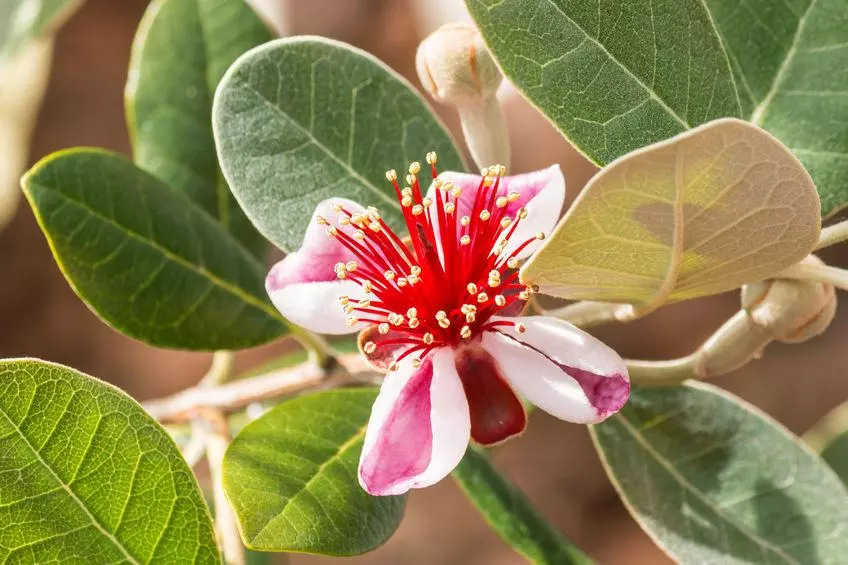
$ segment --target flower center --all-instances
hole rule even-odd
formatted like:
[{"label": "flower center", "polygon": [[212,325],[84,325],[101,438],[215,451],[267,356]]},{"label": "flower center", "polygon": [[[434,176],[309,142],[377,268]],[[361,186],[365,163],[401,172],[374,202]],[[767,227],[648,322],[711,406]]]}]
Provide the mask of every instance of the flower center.
[{"label": "flower center", "polygon": [[362,213],[350,210],[337,203],[333,209],[339,213],[336,223],[322,217],[317,220],[324,225],[329,236],[334,237],[354,255],[355,260],[334,265],[337,278],[357,282],[364,290],[364,299],[340,298],[350,326],[363,322],[375,325],[382,339],[365,342],[364,351],[370,355],[378,347],[407,348],[397,360],[415,353],[418,361],[433,348],[457,345],[497,326],[512,326],[519,332],[525,331],[522,324],[509,321],[490,321],[492,316],[519,301],[527,301],[534,290],[518,283],[518,254],[535,240],[545,238],[543,233],[511,246],[510,241],[527,212],[521,207],[512,217],[506,213],[508,205],[521,198],[517,192],[498,195],[504,167],[495,166],[484,169],[469,215],[457,217],[461,188],[438,178],[435,152],[427,154],[435,189],[434,198],[423,197],[418,178],[420,163],[411,163],[404,188],[398,183],[396,170],[387,171],[386,177],[393,184],[410,237],[408,242],[402,241],[384,221],[376,208],[370,207]]}]

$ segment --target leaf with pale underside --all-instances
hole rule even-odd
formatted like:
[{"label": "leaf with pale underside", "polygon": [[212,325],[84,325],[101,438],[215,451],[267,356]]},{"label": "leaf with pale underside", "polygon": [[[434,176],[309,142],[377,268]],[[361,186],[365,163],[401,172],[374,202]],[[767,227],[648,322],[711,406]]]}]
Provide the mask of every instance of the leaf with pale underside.
[{"label": "leaf with pale underside", "polygon": [[264,257],[268,243],[256,232],[235,201],[219,170],[211,123],[212,99],[217,85],[229,66],[244,52],[271,39],[271,33],[244,0],[155,0],[148,6],[135,39],[125,95],[127,120],[133,145],[134,160],[141,167],[158,177],[173,189],[181,192],[220,221],[224,227],[257,256]]},{"label": "leaf with pale underside", "polygon": [[678,387],[635,389],[630,400],[619,414],[592,428],[592,435],[608,473],[629,510],[643,529],[678,563],[686,565],[720,564],[725,565],[819,565],[844,563],[848,550],[848,492],[833,472],[799,440],[766,415],[736,397],[702,382]]},{"label": "leaf with pale underside", "polygon": [[343,43],[315,37],[300,37],[274,41],[250,51],[238,59],[224,77],[216,94],[213,109],[213,125],[221,167],[238,201],[258,230],[282,249],[290,252],[300,246],[305,229],[317,204],[331,197],[345,197],[367,206],[377,206],[390,225],[401,226],[402,215],[391,184],[385,178],[385,170],[394,168],[402,172],[410,161],[422,161],[428,151],[437,151],[441,170],[464,170],[463,163],[451,137],[412,86],[373,56]]},{"label": "leaf with pale underside", "polygon": [[743,116],[771,132],[794,152],[809,171],[819,190],[823,215],[829,215],[848,205],[848,72],[848,4],[843,0],[794,0],[783,2],[772,0],[747,0],[740,2],[721,0],[706,0],[730,59],[743,108]]},{"label": "leaf with pale underside", "polygon": [[193,474],[164,429],[127,395],[111,386],[69,368],[40,360],[0,360],[0,563],[113,563],[212,564],[220,561],[210,516]]},{"label": "leaf with pale underside", "polygon": [[521,270],[522,282],[539,285],[542,292],[566,298],[626,302],[648,309],[668,302],[724,292],[748,283],[771,277],[804,258],[816,244],[820,230],[819,199],[810,176],[789,150],[766,132],[746,122],[730,118],[715,121],[627,155],[606,167],[591,180],[542,248]]},{"label": "leaf with pale underside", "polygon": [[374,497],[366,493],[358,482],[357,469],[371,407],[377,395],[375,388],[355,388],[318,393],[286,401],[245,427],[233,441],[225,456],[223,466],[223,487],[237,517],[244,542],[250,549],[337,555],[354,555],[374,549],[386,541],[398,527],[404,511],[405,496]]},{"label": "leaf with pale underside", "polygon": [[467,5],[504,74],[565,136],[596,163],[603,165],[626,153],[722,116],[740,116],[740,107],[728,60],[702,0],[468,0]]}]

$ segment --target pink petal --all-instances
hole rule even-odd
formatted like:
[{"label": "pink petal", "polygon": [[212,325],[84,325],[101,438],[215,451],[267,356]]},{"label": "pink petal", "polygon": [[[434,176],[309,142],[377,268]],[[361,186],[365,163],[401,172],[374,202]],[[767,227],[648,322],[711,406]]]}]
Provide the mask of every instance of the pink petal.
[{"label": "pink petal", "polygon": [[[505,177],[501,179],[497,196],[504,196],[513,191],[519,194],[518,200],[507,205],[505,213],[513,218],[521,207],[526,208],[528,216],[519,223],[506,249],[509,253],[525,241],[534,237],[540,232],[550,234],[560,217],[565,198],[565,180],[558,164],[544,169],[528,173]],[[462,189],[456,212],[458,216],[468,215],[472,212],[474,201],[482,176],[447,171],[438,175],[441,180],[451,182]],[[542,244],[537,241],[529,245],[518,255],[519,260],[528,257]],[[431,184],[428,196],[433,197],[434,189]]]},{"label": "pink petal", "polygon": [[[511,328],[498,332],[485,332],[481,343],[497,361],[506,377],[517,390],[536,406],[561,419],[578,423],[597,423],[618,411],[629,398],[630,384],[624,362],[613,350],[592,336],[564,321],[548,317],[539,316],[513,319],[525,323],[527,331],[520,335]],[[492,318],[504,320],[509,318]]]},{"label": "pink petal", "polygon": [[[362,328],[362,323],[349,328],[345,323],[347,316],[338,300],[342,296],[362,298],[363,294],[358,284],[352,281],[338,279],[333,267],[340,262],[347,262],[354,259],[351,253],[334,238],[327,236],[324,226],[317,223],[318,216],[335,220],[339,214],[332,209],[332,204],[339,203],[352,213],[362,212],[363,208],[350,200],[335,198],[321,202],[317,207],[305,235],[303,245],[298,251],[288,254],[284,259],[273,266],[266,279],[266,290],[277,309],[291,322],[315,332],[329,334],[343,334],[355,332]],[[340,229],[352,231],[351,227],[340,226]]]},{"label": "pink petal", "polygon": [[470,434],[469,412],[463,389],[455,368],[453,349],[441,347],[428,355],[418,369],[413,368],[410,358],[405,359],[398,370],[387,375],[372,409],[359,466],[359,480],[363,488],[372,495],[397,495],[407,492],[411,488],[420,488],[434,484],[449,474],[462,458],[468,445]]}]

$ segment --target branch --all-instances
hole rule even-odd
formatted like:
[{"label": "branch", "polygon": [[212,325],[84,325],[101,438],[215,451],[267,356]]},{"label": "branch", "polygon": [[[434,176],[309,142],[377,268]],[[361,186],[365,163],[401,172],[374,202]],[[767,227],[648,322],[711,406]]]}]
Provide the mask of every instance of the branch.
[{"label": "branch", "polygon": [[794,265],[781,273],[775,278],[784,278],[802,280],[830,284],[843,290],[848,290],[848,271],[832,266],[803,262]]},{"label": "branch", "polygon": [[328,369],[311,362],[269,373],[261,376],[211,387],[201,385],[175,394],[171,396],[144,403],[145,410],[162,423],[175,423],[189,421],[202,410],[207,409],[219,410],[226,414],[241,409],[252,403],[302,392],[306,390],[317,390],[359,381],[353,374],[368,370],[360,354],[341,355]]},{"label": "branch", "polygon": [[832,245],[848,240],[848,220],[833,225],[822,229],[819,240],[814,250],[819,250]]},{"label": "branch", "polygon": [[542,311],[543,315],[559,318],[567,321],[581,328],[586,328],[614,321],[629,321],[635,319],[625,316],[631,309],[630,305],[623,304],[593,301],[580,301],[555,309]]}]

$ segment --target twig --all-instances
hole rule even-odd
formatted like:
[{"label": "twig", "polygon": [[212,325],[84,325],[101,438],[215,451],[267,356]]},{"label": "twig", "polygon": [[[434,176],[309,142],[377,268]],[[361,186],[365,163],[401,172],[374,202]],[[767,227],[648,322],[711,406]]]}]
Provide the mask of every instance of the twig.
[{"label": "twig", "polygon": [[628,308],[628,305],[613,303],[593,301],[580,301],[560,308],[542,311],[543,315],[559,318],[567,321],[581,328],[586,328],[614,321],[622,321],[619,316],[619,313]]},{"label": "twig", "polygon": [[782,272],[777,278],[786,278],[811,281],[830,284],[843,290],[848,290],[848,271],[843,269],[827,265],[821,265],[812,263],[802,262],[796,264]]},{"label": "twig", "polygon": [[848,220],[833,225],[822,229],[819,240],[814,250],[819,250],[832,245],[848,240]]},{"label": "twig", "polygon": [[213,387],[198,386],[161,399],[151,401],[144,404],[144,409],[162,423],[174,423],[188,421],[202,410],[207,409],[219,410],[226,414],[243,408],[252,403],[293,394],[311,389],[321,389],[336,385],[359,381],[353,374],[369,369],[358,353],[339,357],[336,363],[326,369],[312,362],[280,370],[256,377]]},{"label": "twig", "polygon": [[205,410],[198,420],[202,422],[205,428],[207,450],[206,454],[214,496],[215,516],[215,528],[224,557],[225,561],[228,565],[246,565],[246,553],[238,529],[237,520],[226,498],[223,488],[222,473],[223,459],[230,440],[227,421],[223,413],[217,410]]}]

